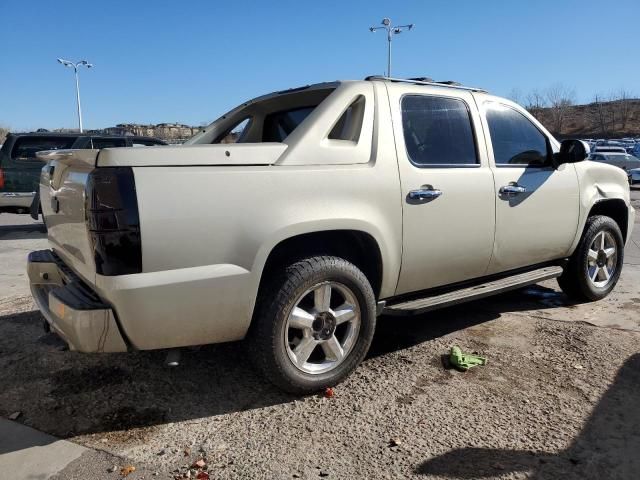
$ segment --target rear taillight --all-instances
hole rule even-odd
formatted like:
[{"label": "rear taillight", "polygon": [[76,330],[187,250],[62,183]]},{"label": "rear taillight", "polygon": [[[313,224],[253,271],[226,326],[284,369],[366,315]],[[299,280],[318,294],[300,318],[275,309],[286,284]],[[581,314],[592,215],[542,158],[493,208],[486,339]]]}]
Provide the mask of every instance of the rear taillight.
[{"label": "rear taillight", "polygon": [[138,273],[142,272],[142,257],[139,215],[134,176],[131,167],[108,167],[95,169],[89,174],[86,186],[86,202],[85,209],[87,226],[91,241],[97,273],[106,276],[111,276]]},{"label": "rear taillight", "polygon": [[0,167],[0,189],[4,188],[5,187],[5,183],[4,174],[3,170]]}]

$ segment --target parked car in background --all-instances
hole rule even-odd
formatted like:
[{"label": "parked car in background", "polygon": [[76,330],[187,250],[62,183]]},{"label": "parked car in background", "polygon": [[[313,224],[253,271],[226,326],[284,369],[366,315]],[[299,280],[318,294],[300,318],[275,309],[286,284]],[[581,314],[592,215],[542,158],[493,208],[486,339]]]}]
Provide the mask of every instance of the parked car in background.
[{"label": "parked car in background", "polygon": [[620,153],[601,153],[597,152],[589,154],[588,159],[593,161],[610,164],[626,171],[629,178],[629,182],[632,183],[631,170],[640,168],[640,159],[632,155]]},{"label": "parked car in background", "polygon": [[621,145],[625,150],[628,153],[632,153],[635,146],[635,141],[632,139],[621,139],[619,141]]},{"label": "parked car in background", "polygon": [[19,213],[27,213],[31,206],[36,192],[41,170],[45,164],[36,158],[36,152],[44,150],[77,149],[95,149],[136,146],[166,145],[164,141],[150,137],[127,136],[90,135],[77,133],[36,133],[9,133],[0,151],[0,212]]},{"label": "parked car in background", "polygon": [[596,152],[590,154],[588,157],[589,160],[610,164],[628,171],[636,168],[640,168],[640,159],[632,155],[624,153],[612,152],[614,153],[606,153]]},{"label": "parked car in background", "polygon": [[591,151],[598,153],[617,153],[626,154],[627,152],[625,148],[620,146],[611,146],[608,145],[604,146],[597,146]]},{"label": "parked car in background", "polygon": [[636,169],[629,170],[630,182],[633,185],[640,183],[640,168],[634,168]]},{"label": "parked car in background", "polygon": [[370,77],[366,80],[325,83],[276,92],[245,102],[217,120],[183,145],[158,148],[54,151],[37,154],[50,165],[42,170],[40,189],[50,248],[29,254],[28,273],[34,299],[50,325],[75,351],[112,352],[173,348],[247,339],[255,365],[274,383],[291,392],[308,393],[340,383],[365,357],[374,334],[377,314],[412,315],[554,278],[572,299],[592,301],[603,298],[614,288],[622,269],[625,242],[630,238],[634,220],[626,174],[614,166],[586,161],[587,145],[575,139],[560,143],[522,107],[479,89],[431,82]]}]

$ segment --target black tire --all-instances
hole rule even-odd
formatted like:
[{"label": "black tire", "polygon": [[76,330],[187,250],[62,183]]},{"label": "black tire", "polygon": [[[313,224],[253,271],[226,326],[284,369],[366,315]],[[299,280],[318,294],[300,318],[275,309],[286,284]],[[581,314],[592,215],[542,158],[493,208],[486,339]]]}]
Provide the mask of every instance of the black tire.
[{"label": "black tire", "polygon": [[[270,278],[260,297],[248,339],[248,343],[255,366],[274,384],[285,391],[296,394],[309,394],[337,384],[346,378],[366,356],[374,333],[376,321],[376,305],[374,293],[369,282],[363,273],[355,266],[342,258],[329,256],[315,256],[297,261],[283,269]],[[307,373],[297,368],[287,352],[285,333],[288,318],[297,301],[308,290],[323,282],[333,282],[345,286],[352,292],[359,307],[360,321],[359,328],[355,342],[340,364],[333,369],[323,373]]]},{"label": "black tire", "polygon": [[[605,216],[594,216],[588,218],[583,234],[577,247],[570,259],[563,273],[558,279],[558,283],[563,292],[576,301],[597,301],[607,296],[615,286],[620,276],[624,258],[624,244],[622,234],[618,225],[612,218]],[[588,252],[596,236],[603,231],[611,234],[615,242],[617,257],[613,274],[606,285],[602,287],[595,286],[588,277]]]}]

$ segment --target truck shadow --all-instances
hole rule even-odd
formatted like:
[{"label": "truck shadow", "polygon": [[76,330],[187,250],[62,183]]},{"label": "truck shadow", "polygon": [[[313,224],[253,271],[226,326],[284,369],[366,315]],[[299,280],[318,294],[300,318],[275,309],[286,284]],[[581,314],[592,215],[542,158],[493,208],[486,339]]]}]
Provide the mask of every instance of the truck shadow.
[{"label": "truck shadow", "polygon": [[[55,335],[42,333],[42,316],[36,311],[0,316],[0,366],[3,370],[0,391],[0,416],[7,416],[16,411],[22,412],[21,421],[32,427],[63,438],[86,434],[117,431],[120,439],[139,438],[142,433],[134,430],[152,428],[157,425],[219,415],[292,402],[296,397],[283,393],[267,382],[252,369],[245,344],[212,345],[185,351],[179,367],[169,368],[164,365],[166,351],[137,352],[128,354],[103,354],[89,355],[66,351],[63,343]],[[554,305],[541,303],[539,297],[520,291],[493,298],[489,301],[473,302],[414,318],[381,317],[369,358],[404,349],[444,335],[499,318],[501,313],[534,308],[550,308]],[[536,287],[543,294],[552,294],[552,290]]]},{"label": "truck shadow", "polygon": [[45,239],[47,236],[47,232],[43,223],[33,223],[35,224],[19,225],[0,225],[0,241],[5,240],[39,239]]},{"label": "truck shadow", "polygon": [[56,335],[42,331],[42,316],[36,310],[12,315],[0,316],[0,364],[2,368],[0,395],[0,416],[7,416],[14,412],[21,412],[20,422],[64,439],[84,434],[146,428],[165,423],[212,416],[293,401],[294,397],[280,392],[262,379],[251,369],[243,344],[214,345],[185,351],[179,367],[171,368],[165,366],[166,351],[151,351],[126,354],[101,354],[89,355],[68,351],[65,344]]},{"label": "truck shadow", "polygon": [[554,454],[544,452],[470,447],[453,450],[425,461],[415,469],[415,473],[430,476],[454,478],[476,478],[501,477],[518,472],[527,472],[526,478],[542,480],[554,478],[573,479],[602,479],[606,478],[635,479],[640,471],[640,411],[637,407],[637,400],[640,395],[640,354],[635,354],[628,358],[618,372],[613,383],[593,410],[583,429],[567,449]]},{"label": "truck shadow", "polygon": [[486,322],[499,318],[502,313],[549,309],[562,306],[571,307],[575,305],[567,296],[556,290],[538,285],[529,287],[480,300],[426,313],[421,315],[404,317],[393,317],[383,316],[378,319],[375,336],[368,357],[374,357],[399,350]]}]

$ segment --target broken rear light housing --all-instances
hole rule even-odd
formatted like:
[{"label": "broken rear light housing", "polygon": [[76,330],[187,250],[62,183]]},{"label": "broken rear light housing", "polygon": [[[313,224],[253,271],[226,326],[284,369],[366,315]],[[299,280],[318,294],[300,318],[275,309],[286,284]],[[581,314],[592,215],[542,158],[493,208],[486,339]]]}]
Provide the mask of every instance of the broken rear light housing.
[{"label": "broken rear light housing", "polygon": [[139,214],[134,175],[131,167],[104,167],[95,169],[89,174],[86,186],[85,215],[97,273],[106,276],[113,276],[138,273],[142,273],[142,258]]}]

